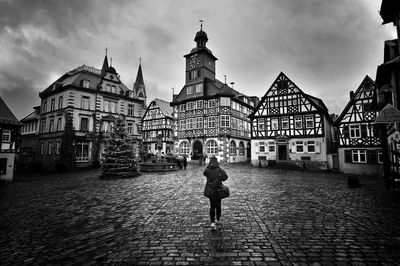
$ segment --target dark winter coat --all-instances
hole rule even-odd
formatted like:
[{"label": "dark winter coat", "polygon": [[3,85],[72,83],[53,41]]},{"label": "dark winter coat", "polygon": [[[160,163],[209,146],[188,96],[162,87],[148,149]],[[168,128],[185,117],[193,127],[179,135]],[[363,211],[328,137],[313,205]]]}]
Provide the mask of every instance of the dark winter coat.
[{"label": "dark winter coat", "polygon": [[228,177],[225,171],[221,168],[220,167],[218,162],[214,162],[216,163],[210,163],[206,168],[203,173],[207,178],[207,182],[205,186],[204,192],[204,196],[208,197],[208,198],[216,196],[217,194],[218,189],[222,187],[222,181],[226,181]]}]

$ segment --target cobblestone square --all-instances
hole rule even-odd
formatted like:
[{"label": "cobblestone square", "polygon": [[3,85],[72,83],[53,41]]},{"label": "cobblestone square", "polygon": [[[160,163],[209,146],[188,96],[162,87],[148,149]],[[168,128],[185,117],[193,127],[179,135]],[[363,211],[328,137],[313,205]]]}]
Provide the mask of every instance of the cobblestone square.
[{"label": "cobblestone square", "polygon": [[211,232],[208,214],[208,199],[203,196],[205,178],[202,174],[204,167],[189,163],[188,169],[170,173],[156,174],[145,174],[133,179],[117,180],[99,180],[100,169],[63,174],[47,174],[39,176],[26,176],[24,180],[2,185],[0,189],[0,224],[0,260],[2,265],[20,265],[24,264],[43,265],[106,265],[110,264],[125,265],[400,265],[400,196],[398,192],[385,191],[382,180],[369,177],[360,177],[361,187],[349,189],[346,176],[342,174],[259,168],[241,164],[223,166],[229,176],[226,183],[230,188],[232,196],[223,200],[221,226],[217,231]]}]

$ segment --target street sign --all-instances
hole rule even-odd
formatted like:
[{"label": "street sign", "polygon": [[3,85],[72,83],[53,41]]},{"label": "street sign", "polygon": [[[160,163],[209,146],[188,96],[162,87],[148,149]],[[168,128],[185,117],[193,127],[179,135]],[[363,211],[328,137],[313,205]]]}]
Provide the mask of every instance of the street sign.
[{"label": "street sign", "polygon": [[375,121],[375,123],[393,123],[400,122],[400,112],[397,108],[390,104],[387,104],[379,113]]}]

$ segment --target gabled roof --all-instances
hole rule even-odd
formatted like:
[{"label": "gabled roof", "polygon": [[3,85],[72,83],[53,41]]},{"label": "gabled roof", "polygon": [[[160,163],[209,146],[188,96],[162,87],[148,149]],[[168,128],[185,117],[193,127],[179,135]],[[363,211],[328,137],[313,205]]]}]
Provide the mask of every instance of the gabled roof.
[{"label": "gabled roof", "polygon": [[34,111],[19,121],[22,122],[23,124],[23,122],[35,120],[39,120],[40,116],[39,114],[40,106],[35,106],[34,109]]},{"label": "gabled roof", "polygon": [[290,79],[281,71],[275,80],[267,91],[261,99],[256,107],[253,111],[249,116],[251,118],[253,117],[262,105],[265,100],[266,100],[267,96],[271,91],[276,89],[275,86],[280,80],[286,80],[291,83],[296,90],[300,93],[316,108],[321,111],[325,113],[328,119],[330,119],[327,108],[321,99],[318,98],[305,93]]},{"label": "gabled roof", "polygon": [[167,117],[172,118],[173,109],[170,105],[170,103],[164,100],[156,98],[156,99],[152,100],[159,106],[161,112]]},{"label": "gabled roof", "polygon": [[14,115],[6,104],[0,96],[0,124],[14,125],[18,126],[21,125],[17,118]]},{"label": "gabled roof", "polygon": [[375,83],[367,74],[360,84],[356,91],[355,91],[353,96],[351,98],[342,112],[339,116],[335,121],[335,125],[336,125],[340,124],[344,116],[346,115],[350,108],[355,102],[355,100],[357,96],[363,88],[363,85],[367,83],[371,83],[371,84],[375,85]]}]

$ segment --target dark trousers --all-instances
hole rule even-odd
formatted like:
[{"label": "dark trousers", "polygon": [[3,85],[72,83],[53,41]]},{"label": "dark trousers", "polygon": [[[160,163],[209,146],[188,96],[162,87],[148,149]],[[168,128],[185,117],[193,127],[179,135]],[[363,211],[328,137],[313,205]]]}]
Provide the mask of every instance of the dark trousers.
[{"label": "dark trousers", "polygon": [[214,223],[215,221],[215,213],[217,216],[217,221],[221,220],[220,219],[221,213],[221,199],[218,197],[211,197],[209,198],[210,202],[210,215],[211,223]]}]

